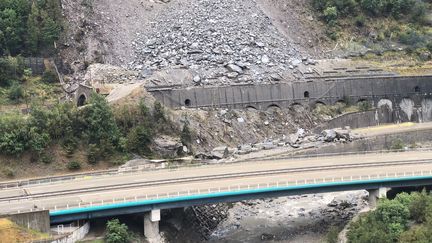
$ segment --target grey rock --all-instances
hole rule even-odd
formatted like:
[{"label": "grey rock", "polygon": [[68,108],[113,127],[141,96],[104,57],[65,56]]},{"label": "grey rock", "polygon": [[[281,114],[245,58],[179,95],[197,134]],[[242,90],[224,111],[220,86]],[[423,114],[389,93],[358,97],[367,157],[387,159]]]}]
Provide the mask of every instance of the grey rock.
[{"label": "grey rock", "polygon": [[196,77],[195,75],[193,79],[194,83],[200,83],[201,81],[201,77],[198,75],[196,75]]},{"label": "grey rock", "polygon": [[270,62],[270,58],[266,55],[263,55],[261,58],[261,62],[265,64],[269,63]]},{"label": "grey rock", "polygon": [[337,135],[335,131],[336,130],[330,129],[328,130],[326,130],[322,131],[322,134],[324,138],[324,141],[328,142],[332,142],[336,139]]},{"label": "grey rock", "polygon": [[243,73],[243,69],[240,67],[234,64],[229,64],[225,67],[231,72],[237,72],[239,74]]}]

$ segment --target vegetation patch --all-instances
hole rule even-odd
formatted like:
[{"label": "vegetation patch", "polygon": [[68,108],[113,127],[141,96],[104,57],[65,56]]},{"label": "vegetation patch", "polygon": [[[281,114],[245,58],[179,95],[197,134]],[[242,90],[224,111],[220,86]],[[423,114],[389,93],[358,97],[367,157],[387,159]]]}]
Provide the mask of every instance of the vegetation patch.
[{"label": "vegetation patch", "polygon": [[429,242],[432,237],[432,196],[424,191],[421,193],[416,192],[411,194],[404,193],[398,194],[394,200],[385,199],[380,201],[376,210],[361,216],[358,221],[352,223],[349,228],[348,237],[349,242],[356,243],[364,243],[375,242],[386,243],[401,242],[405,243],[424,242]]},{"label": "vegetation patch", "polygon": [[426,0],[313,0],[313,6],[318,12],[323,22],[327,23],[327,33],[330,38],[334,40],[345,40],[350,43],[357,42],[373,50],[378,50],[393,49],[395,42],[400,46],[405,47],[409,53],[416,52],[420,52],[422,58],[429,59],[432,48],[432,33],[430,25],[431,22],[430,15],[431,2]]}]

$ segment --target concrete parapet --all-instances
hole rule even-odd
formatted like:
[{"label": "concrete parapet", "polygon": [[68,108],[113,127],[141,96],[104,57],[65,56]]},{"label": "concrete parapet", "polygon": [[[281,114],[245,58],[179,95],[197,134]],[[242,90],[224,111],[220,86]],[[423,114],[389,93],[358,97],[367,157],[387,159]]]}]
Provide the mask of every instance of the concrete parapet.
[{"label": "concrete parapet", "polygon": [[33,212],[21,213],[11,215],[7,215],[8,218],[12,220],[16,224],[26,228],[35,230],[40,232],[44,232],[46,233],[50,231],[50,218],[48,209],[43,211],[37,211]]}]

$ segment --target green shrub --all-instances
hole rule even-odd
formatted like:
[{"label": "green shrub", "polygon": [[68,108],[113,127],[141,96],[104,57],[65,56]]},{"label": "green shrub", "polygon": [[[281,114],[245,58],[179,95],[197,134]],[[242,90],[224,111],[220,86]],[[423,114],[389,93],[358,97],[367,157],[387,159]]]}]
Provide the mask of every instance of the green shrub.
[{"label": "green shrub", "polygon": [[334,226],[332,226],[329,230],[329,231],[326,236],[326,242],[329,243],[337,243],[338,241],[338,237],[340,230],[338,227]]},{"label": "green shrub", "polygon": [[81,169],[81,163],[77,161],[70,161],[67,165],[67,167],[68,169],[73,171]]},{"label": "green shrub", "polygon": [[130,242],[130,235],[128,231],[128,227],[124,224],[121,224],[119,220],[118,219],[114,219],[107,222],[105,239],[107,243],[126,243]]},{"label": "green shrub", "polygon": [[127,136],[127,138],[126,147],[128,151],[136,153],[142,155],[149,155],[151,152],[150,147],[149,147],[152,141],[152,134],[150,130],[146,127],[144,126],[137,126],[132,129]]},{"label": "green shrub", "polygon": [[23,86],[17,83],[14,83],[9,89],[9,91],[8,98],[13,101],[17,102],[24,98],[24,91],[22,87]]},{"label": "green shrub", "polygon": [[20,81],[24,72],[24,63],[22,58],[18,57],[4,57],[0,58],[0,86],[4,86],[2,87],[8,86],[16,82]]},{"label": "green shrub", "polygon": [[40,161],[45,164],[49,164],[53,162],[53,158],[52,156],[45,153],[43,153],[40,157]]},{"label": "green shrub", "polygon": [[393,141],[392,142],[391,149],[394,150],[401,150],[405,148],[405,145],[401,139],[397,139]]},{"label": "green shrub", "polygon": [[366,19],[364,15],[359,15],[355,17],[355,23],[357,27],[364,27],[365,25]]},{"label": "green shrub", "polygon": [[424,43],[425,41],[425,36],[417,31],[417,30],[410,28],[405,31],[399,34],[399,41],[403,44],[408,45],[415,48],[416,47]]},{"label": "green shrub", "polygon": [[326,21],[328,22],[326,23],[331,23],[329,22],[334,21],[336,20],[338,16],[338,12],[336,7],[332,6],[331,7],[327,7],[324,11],[323,13]]},{"label": "green shrub", "polygon": [[88,147],[87,153],[87,157],[88,163],[93,164],[95,164],[102,159],[101,151],[100,151],[99,147],[95,144],[89,144]]},{"label": "green shrub", "polygon": [[53,71],[51,70],[47,70],[43,73],[41,81],[42,80],[45,83],[57,83],[59,82],[57,74]]},{"label": "green shrub", "polygon": [[371,109],[372,107],[370,103],[371,102],[365,101],[361,101],[357,104],[358,106],[360,111],[367,111]]}]

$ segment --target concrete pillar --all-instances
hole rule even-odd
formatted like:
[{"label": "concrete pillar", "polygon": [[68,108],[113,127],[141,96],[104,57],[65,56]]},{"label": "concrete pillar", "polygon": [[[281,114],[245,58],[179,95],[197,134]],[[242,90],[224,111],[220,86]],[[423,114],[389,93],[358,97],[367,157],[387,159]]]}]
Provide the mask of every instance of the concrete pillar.
[{"label": "concrete pillar", "polygon": [[389,188],[382,187],[377,189],[372,189],[368,190],[369,194],[369,206],[370,208],[374,208],[378,205],[377,204],[378,199],[385,198],[387,197],[387,193],[389,190]]},{"label": "concrete pillar", "polygon": [[144,234],[147,239],[149,243],[157,243],[161,242],[161,238],[159,232],[159,222],[161,217],[160,216],[160,210],[153,210],[150,212],[146,212],[144,215]]}]

